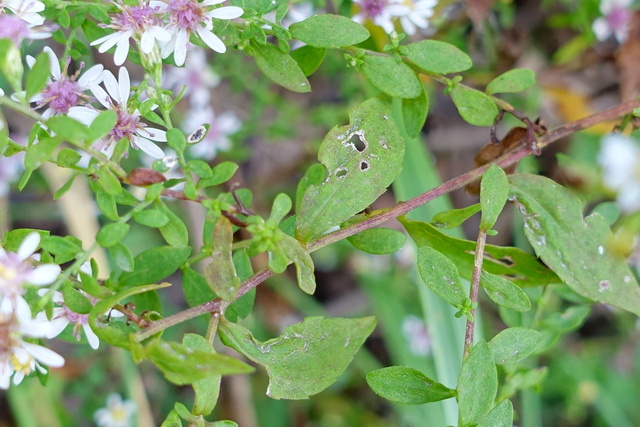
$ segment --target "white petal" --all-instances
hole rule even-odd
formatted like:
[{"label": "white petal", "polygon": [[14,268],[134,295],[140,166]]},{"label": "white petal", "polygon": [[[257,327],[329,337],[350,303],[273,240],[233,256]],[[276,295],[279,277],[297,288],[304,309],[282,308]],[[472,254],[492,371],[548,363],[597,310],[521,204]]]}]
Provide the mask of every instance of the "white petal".
[{"label": "white petal", "polygon": [[157,159],[161,159],[165,157],[165,153],[154,143],[147,139],[139,137],[134,137],[135,143],[139,148],[141,150],[150,156]]},{"label": "white petal", "polygon": [[21,243],[19,248],[17,254],[20,260],[24,260],[33,254],[37,248],[40,242],[40,235],[36,232],[32,232],[25,237]]},{"label": "white petal", "polygon": [[92,45],[96,44],[99,40],[102,43],[98,49],[101,54],[105,52],[114,46],[120,41],[122,33],[115,33],[111,35],[103,37],[104,38],[99,39],[91,44]]},{"label": "white petal", "polygon": [[142,52],[147,54],[151,52],[153,49],[155,40],[154,36],[151,31],[148,30],[143,33],[140,41],[140,45]]},{"label": "white petal", "polygon": [[94,84],[98,84],[102,82],[103,76],[102,76],[104,69],[103,65],[99,64],[96,64],[84,72],[82,76],[78,80],[78,82],[82,88],[88,88],[90,83]]},{"label": "white petal", "polygon": [[206,14],[212,18],[223,19],[228,20],[237,18],[243,15],[244,11],[242,8],[235,6],[226,6],[214,10]]},{"label": "white petal", "polygon": [[130,78],[128,71],[125,67],[121,67],[119,71],[119,82],[118,86],[119,92],[119,101],[122,105],[126,107],[129,97],[131,90]]},{"label": "white petal", "polygon": [[51,328],[46,336],[46,338],[50,339],[55,337],[62,333],[69,324],[69,320],[64,317],[60,317],[54,319],[50,322]]},{"label": "white petal", "polygon": [[201,38],[210,48],[219,53],[223,53],[226,52],[226,47],[219,37],[211,32],[203,28],[201,29],[199,28],[197,32]]},{"label": "white petal", "polygon": [[41,346],[23,342],[22,345],[35,359],[44,364],[51,367],[60,367],[64,365],[64,358],[55,352],[51,350]]},{"label": "white petal", "polygon": [[84,331],[90,346],[95,350],[98,349],[100,343],[99,339],[88,324],[83,324],[83,329]]},{"label": "white petal", "polygon": [[183,66],[186,58],[186,54],[188,39],[188,33],[182,29],[178,31],[176,38],[176,44],[174,52],[174,59],[177,66]]},{"label": "white petal", "polygon": [[39,286],[46,285],[54,282],[59,274],[61,270],[60,266],[53,264],[45,264],[37,267],[29,274],[28,282],[34,285]]},{"label": "white petal", "polygon": [[85,107],[71,107],[67,115],[72,118],[86,125],[91,125],[94,119],[98,116],[99,112],[96,110]]},{"label": "white petal", "polygon": [[166,132],[159,129],[146,127],[142,129],[138,129],[137,134],[147,139],[153,140],[155,141],[166,142]]},{"label": "white petal", "polygon": [[50,67],[51,73],[55,80],[59,79],[61,75],[61,71],[58,57],[56,55],[51,48],[47,46],[42,50],[45,52],[49,55],[50,63]]},{"label": "white petal", "polygon": [[[103,75],[103,83],[111,99],[115,100],[118,103],[122,103],[119,95],[119,87],[118,82],[115,77],[111,72],[107,70]],[[108,107],[108,104],[104,106]]]},{"label": "white petal", "polygon": [[204,0],[201,4],[201,6],[209,6],[219,4],[224,2],[226,0]]},{"label": "white petal", "polygon": [[114,63],[119,66],[123,64],[127,57],[129,50],[129,37],[120,40],[117,44],[116,50],[114,56]]},{"label": "white petal", "polygon": [[157,40],[166,42],[170,40],[172,35],[170,32],[161,27],[157,26],[153,26],[147,31],[152,33],[155,38]]}]

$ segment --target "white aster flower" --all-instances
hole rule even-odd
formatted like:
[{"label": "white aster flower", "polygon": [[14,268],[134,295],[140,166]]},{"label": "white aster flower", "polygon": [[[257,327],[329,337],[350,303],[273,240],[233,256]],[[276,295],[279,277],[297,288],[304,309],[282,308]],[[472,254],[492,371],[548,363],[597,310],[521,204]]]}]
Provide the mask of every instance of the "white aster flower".
[{"label": "white aster flower", "polygon": [[38,0],[0,0],[0,7],[3,9],[7,9],[13,12],[14,14],[30,24],[35,25],[40,25],[44,23],[44,18],[37,13],[45,10],[45,4]]},{"label": "white aster flower", "polygon": [[195,108],[187,112],[185,119],[181,126],[185,132],[189,133],[193,131],[203,124],[209,124],[210,128],[204,138],[197,143],[191,146],[190,151],[194,156],[207,160],[213,159],[219,150],[225,151],[231,148],[231,141],[228,136],[238,131],[242,125],[240,120],[233,112],[227,111],[217,116],[211,106],[207,106],[202,108]]},{"label": "white aster flower", "polygon": [[158,14],[158,7],[151,7],[149,0],[139,0],[138,6],[130,6],[126,5],[120,1],[115,2],[116,6],[123,12],[117,14],[113,17],[110,24],[105,26],[115,30],[113,33],[93,41],[90,45],[100,45],[98,51],[102,53],[110,49],[111,47],[116,46],[114,61],[115,65],[122,65],[127,58],[130,44],[129,39],[134,38],[139,44],[142,52],[145,54],[150,54],[156,45],[156,41],[161,42],[169,42],[171,34],[162,27],[163,23]]},{"label": "white aster flower", "polygon": [[601,148],[598,159],[602,169],[604,184],[609,188],[617,192],[617,201],[624,212],[631,212],[640,210],[640,148],[637,142],[631,138],[618,133],[614,133],[603,137]]},{"label": "white aster flower", "polygon": [[0,14],[0,39],[5,38],[12,40],[15,45],[19,47],[24,39],[37,40],[51,37],[53,27],[49,27],[34,23],[23,19],[18,15],[3,13],[5,14]]},{"label": "white aster flower", "polygon": [[393,21],[392,20],[393,16],[390,12],[390,5],[388,0],[353,0],[353,3],[358,4],[360,8],[359,12],[351,18],[361,24],[368,20],[381,27],[388,34],[395,30]]},{"label": "white aster flower", "polygon": [[47,285],[53,283],[56,279],[61,270],[59,266],[55,264],[44,264],[34,267],[31,263],[26,260],[32,256],[39,245],[40,239],[40,235],[34,232],[26,236],[22,242],[17,253],[9,252],[0,247],[0,298],[2,302],[7,301],[13,305],[18,304],[26,290],[24,285],[28,284],[39,286]]},{"label": "white aster flower", "polygon": [[[149,127],[144,123],[140,121],[140,112],[136,109],[131,110],[128,104],[131,89],[129,73],[126,68],[120,67],[118,81],[110,71],[105,70],[103,74],[103,83],[106,91],[96,84],[90,88],[96,99],[102,106],[117,113],[117,120],[115,128],[107,134],[105,138],[97,143],[96,148],[111,157],[116,142],[123,138],[127,138],[132,148],[141,150],[151,156],[158,159],[165,157],[164,151],[151,141],[166,142],[166,133],[162,130]],[[72,107],[69,112],[69,116],[89,126],[100,112],[94,108],[84,107]]]},{"label": "white aster flower", "polygon": [[121,396],[116,393],[111,393],[107,399],[107,407],[99,409],[94,413],[94,420],[99,427],[129,427],[133,425],[132,417],[136,410],[136,406],[134,402],[129,400],[123,400]]},{"label": "white aster flower", "polygon": [[607,39],[613,34],[619,43],[623,43],[627,38],[632,11],[629,9],[633,0],[602,0],[600,4],[600,10],[603,16],[595,20],[592,27],[597,39],[602,41]]},{"label": "white aster flower", "polygon": [[28,375],[37,370],[42,373],[46,373],[46,369],[42,366],[59,367],[64,366],[64,358],[50,349],[24,341],[23,338],[44,338],[51,328],[50,322],[31,319],[31,312],[27,303],[22,299],[17,299],[17,304],[13,305],[6,298],[0,302],[0,351],[0,389],[8,389],[11,377],[13,374],[13,383],[17,385]]},{"label": "white aster flower", "polygon": [[[53,50],[47,46],[42,50],[49,55],[50,65],[50,69],[52,77],[42,91],[29,100],[38,103],[38,107],[49,106],[42,115],[44,120],[55,114],[67,114],[71,107],[78,105],[82,98],[89,99],[84,93],[92,87],[102,82],[104,66],[98,64],[93,66],[83,73],[83,75],[78,79],[79,71],[70,77],[67,73],[71,58],[67,59],[64,69],[60,68],[59,60]],[[35,63],[36,59],[31,56],[27,56],[26,61],[31,68]],[[84,63],[81,63],[80,69],[84,68]]]},{"label": "white aster flower", "polygon": [[391,5],[396,6],[390,9],[391,15],[399,19],[403,29],[407,35],[415,35],[417,28],[424,29],[428,28],[429,25],[428,18],[432,17],[434,12],[433,9],[437,4],[437,0],[390,0]]},{"label": "white aster flower", "polygon": [[190,45],[189,38],[191,34],[198,36],[205,44],[218,53],[226,52],[226,46],[219,37],[212,32],[213,26],[213,19],[228,20],[240,17],[244,12],[242,8],[235,6],[227,6],[216,8],[212,7],[226,0],[205,0],[201,2],[197,0],[163,0],[163,8],[169,15],[170,23],[168,28],[172,35],[171,40],[162,46],[161,53],[162,57],[166,58],[173,52],[176,65],[181,66],[185,63],[186,53]]}]

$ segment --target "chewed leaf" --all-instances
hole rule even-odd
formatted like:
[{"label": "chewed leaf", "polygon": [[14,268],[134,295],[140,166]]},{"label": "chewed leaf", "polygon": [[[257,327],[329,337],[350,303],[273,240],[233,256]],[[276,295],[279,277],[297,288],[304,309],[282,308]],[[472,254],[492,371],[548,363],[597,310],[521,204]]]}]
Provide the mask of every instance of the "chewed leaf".
[{"label": "chewed leaf", "polygon": [[583,218],[581,201],[568,190],[548,178],[526,174],[517,174],[510,177],[510,193],[524,217],[526,235],[538,256],[568,285],[579,294],[594,301],[609,304],[640,316],[640,288],[625,259],[615,255],[606,246],[612,235],[605,219],[596,213]]},{"label": "chewed leaf", "polygon": [[250,331],[239,325],[221,319],[219,333],[224,344],[233,348],[265,368],[269,376],[269,384],[267,395],[275,399],[305,399],[320,392],[335,382],[351,361],[357,351],[375,327],[375,319],[371,317],[357,319],[310,317],[300,323],[287,327],[282,335],[276,338],[262,342],[255,339]]},{"label": "chewed leaf", "polygon": [[404,142],[390,114],[390,107],[377,97],[366,101],[350,113],[350,125],[333,128],[327,135],[320,146],[318,157],[328,172],[324,180],[319,185],[311,184],[304,191],[298,205],[296,236],[300,241],[305,242],[339,224],[367,207],[379,197],[392,182],[401,170],[404,152]]}]

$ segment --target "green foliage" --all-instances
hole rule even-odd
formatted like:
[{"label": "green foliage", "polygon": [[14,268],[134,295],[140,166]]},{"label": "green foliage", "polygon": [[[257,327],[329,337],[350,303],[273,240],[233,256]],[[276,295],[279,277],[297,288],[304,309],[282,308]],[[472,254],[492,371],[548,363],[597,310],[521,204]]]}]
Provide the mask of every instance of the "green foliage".
[{"label": "green foliage", "polygon": [[498,114],[498,109],[493,101],[488,96],[481,92],[471,88],[457,84],[453,88],[451,92],[451,97],[461,117],[470,124],[477,126],[491,126],[494,122]]},{"label": "green foliage", "polygon": [[459,278],[458,270],[454,264],[445,256],[436,250],[427,246],[423,246],[418,248],[418,270],[423,281],[434,293],[456,308],[460,309],[464,306],[467,296]]},{"label": "green foliage", "polygon": [[374,318],[351,319],[314,317],[307,317],[304,322],[287,327],[281,336],[264,342],[256,340],[250,332],[241,326],[221,319],[220,336],[224,344],[233,348],[251,360],[263,366],[267,371],[270,380],[267,395],[275,399],[305,399],[320,392],[332,384],[350,363],[354,355],[375,326]]},{"label": "green foliage", "polygon": [[373,254],[380,255],[395,253],[404,246],[406,242],[406,235],[391,228],[375,228],[366,230],[348,238],[349,242],[362,251]]},{"label": "green foliage", "polygon": [[318,158],[327,169],[329,177],[318,185],[310,184],[305,190],[300,201],[296,224],[296,237],[305,242],[339,224],[364,209],[383,193],[400,171],[404,149],[404,143],[390,117],[389,107],[377,97],[365,102],[351,112],[349,126],[335,127],[325,137],[319,149]]},{"label": "green foliage", "polygon": [[510,177],[510,192],[524,217],[525,225],[525,234],[539,257],[569,286],[579,294],[596,302],[606,303],[640,315],[640,288],[626,261],[609,250],[607,243],[611,238],[612,234],[603,217],[596,213],[583,218],[581,201],[566,189],[547,178],[525,174],[518,174]]},{"label": "green foliage", "polygon": [[50,74],[50,60],[49,55],[45,52],[38,55],[34,64],[27,76],[26,89],[26,99],[30,99],[37,93],[45,87]]},{"label": "green foliage", "polygon": [[450,398],[456,396],[456,391],[448,388],[443,385],[432,380],[417,370],[408,367],[396,366],[393,366],[374,371],[368,373],[366,379],[370,387],[380,396],[394,403],[413,405],[428,403]]},{"label": "green foliage", "polygon": [[235,299],[236,294],[241,282],[236,272],[232,257],[233,232],[232,225],[227,218],[220,216],[214,229],[213,236],[213,247],[211,253],[212,261],[208,263],[205,269],[205,277],[212,291],[223,299],[229,301]]},{"label": "green foliage", "polygon": [[523,91],[529,88],[535,84],[535,74],[532,70],[526,69],[512,69],[502,74],[491,81],[487,86],[485,92],[488,95],[492,95],[496,93],[514,93]]},{"label": "green foliage", "polygon": [[513,406],[510,400],[505,399],[493,408],[489,413],[482,421],[478,426],[481,427],[512,427],[514,415],[513,414]]},{"label": "green foliage", "polygon": [[134,259],[135,270],[131,272],[125,272],[119,277],[118,286],[120,289],[157,282],[175,272],[184,262],[191,252],[191,248],[176,248],[168,246],[161,246],[152,248],[137,255]]},{"label": "green foliage", "polygon": [[482,213],[480,225],[481,230],[488,231],[492,228],[497,220],[498,216],[503,209],[508,197],[509,189],[509,183],[506,175],[503,169],[495,165],[491,165],[483,175],[480,190],[480,202]]},{"label": "green foliage", "polygon": [[429,98],[423,88],[422,89],[421,94],[417,97],[410,99],[402,99],[402,113],[404,126],[405,130],[410,137],[415,137],[419,135],[426,121],[429,109]]},{"label": "green foliage", "polygon": [[483,341],[479,341],[472,348],[468,357],[464,360],[458,380],[458,384],[456,389],[459,408],[459,418],[461,427],[473,426],[479,424],[494,406],[494,400],[497,392],[498,382],[496,366],[492,359],[491,352],[487,343]]},{"label": "green foliage", "polygon": [[376,87],[389,96],[403,98],[415,98],[423,93],[422,85],[415,73],[409,66],[393,57],[380,56],[376,55],[366,55],[363,59],[364,64],[362,68],[363,72],[371,81]]},{"label": "green foliage", "polygon": [[344,16],[325,14],[319,14],[312,16],[301,22],[291,25],[290,29],[292,37],[301,41],[311,46],[321,48],[339,48],[345,46],[355,45],[364,41],[370,37],[369,31],[363,26]]},{"label": "green foliage", "polygon": [[480,286],[482,286],[491,300],[500,306],[521,312],[528,311],[531,307],[531,303],[528,296],[523,290],[508,279],[504,277],[489,273],[486,271],[482,271],[480,279]]},{"label": "green foliage", "polygon": [[449,229],[457,227],[481,210],[481,205],[478,203],[459,209],[451,209],[437,213],[432,219],[431,224],[436,227],[441,228]]},{"label": "green foliage", "polygon": [[284,53],[276,47],[270,44],[266,44],[262,46],[255,46],[255,53],[254,58],[258,67],[262,72],[267,77],[275,83],[293,92],[302,93],[310,92],[311,88],[305,74],[294,59],[288,53]]},{"label": "green foliage", "polygon": [[492,339],[488,344],[492,354],[493,359],[496,364],[503,365],[519,362],[529,356],[540,342],[542,338],[541,333],[533,329],[513,327],[503,330]]},{"label": "green foliage", "polygon": [[446,74],[460,72],[467,70],[472,66],[472,62],[469,56],[453,45],[443,42],[435,40],[424,40],[419,42],[410,44],[402,47],[402,52],[414,63],[422,69],[429,72],[439,74]]}]

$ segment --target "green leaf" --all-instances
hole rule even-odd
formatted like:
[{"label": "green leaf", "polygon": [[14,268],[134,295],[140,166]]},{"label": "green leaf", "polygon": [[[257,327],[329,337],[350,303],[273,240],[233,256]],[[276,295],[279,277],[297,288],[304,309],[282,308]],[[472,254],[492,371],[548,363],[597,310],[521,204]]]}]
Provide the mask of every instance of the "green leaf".
[{"label": "green leaf", "polygon": [[451,90],[451,97],[461,117],[470,124],[477,126],[492,126],[498,114],[498,109],[493,101],[486,94],[459,84]]},{"label": "green leaf", "polygon": [[308,252],[303,248],[299,241],[289,235],[283,234],[282,239],[278,242],[287,258],[294,263],[296,270],[296,274],[299,287],[306,293],[311,295],[315,292],[316,286],[314,271],[314,264],[312,259]]},{"label": "green leaf", "polygon": [[214,229],[213,236],[213,246],[211,254],[212,261],[206,265],[204,273],[208,284],[213,291],[224,300],[231,301],[235,298],[238,289],[241,284],[240,280],[236,273],[235,267],[232,258],[233,232],[232,224],[227,218],[220,216]]},{"label": "green leaf", "polygon": [[198,188],[201,188],[218,185],[228,181],[234,175],[238,168],[238,165],[234,163],[229,161],[225,161],[215,166],[212,170],[213,177],[209,178],[203,179],[198,182]]},{"label": "green leaf", "polygon": [[128,247],[121,243],[117,243],[117,244],[109,248],[110,258],[119,269],[126,272],[130,272],[133,271],[134,265],[134,259],[132,254]]},{"label": "green leaf", "polygon": [[[218,399],[220,389],[221,375],[210,375],[200,380],[193,382],[193,386],[195,394],[194,406],[192,412],[193,415],[201,415],[205,416],[210,414],[214,409]],[[205,337],[195,334],[185,334],[183,340],[183,344],[188,348],[209,352],[216,352],[211,343]]]},{"label": "green leaf", "polygon": [[589,315],[590,314],[590,310],[589,306],[572,306],[561,312],[557,312],[547,315],[542,321],[543,325],[547,328],[560,333],[566,333],[574,330],[581,326]]},{"label": "green leaf", "polygon": [[418,97],[410,99],[402,99],[402,116],[405,130],[409,137],[414,138],[418,136],[424,126],[429,110],[429,99],[423,87],[422,92]]},{"label": "green leaf", "polygon": [[480,192],[480,203],[482,211],[482,215],[479,228],[485,231],[489,231],[495,224],[499,215],[503,209],[509,193],[509,183],[506,174],[503,169],[496,165],[491,165],[484,173],[481,181]]},{"label": "green leaf", "polygon": [[[239,298],[230,305],[225,312],[225,315],[230,321],[235,322],[239,318],[246,318],[252,311],[255,300],[256,289],[254,288]],[[233,259],[238,275],[243,282],[253,275],[253,270],[250,257],[247,254],[245,250],[240,249],[235,251],[233,255]]]},{"label": "green leaf", "polygon": [[326,56],[326,49],[314,47],[309,45],[306,45],[291,51],[290,55],[297,63],[306,77],[310,76],[317,70],[324,60]]},{"label": "green leaf", "polygon": [[157,209],[151,208],[143,211],[139,211],[134,213],[133,217],[135,221],[142,225],[153,228],[157,228],[165,225],[168,223],[169,219],[165,213]]},{"label": "green leaf", "polygon": [[210,288],[207,281],[203,275],[190,268],[184,268],[182,271],[182,289],[186,302],[191,308],[217,298],[217,295]]},{"label": "green leaf", "polygon": [[135,270],[129,273],[125,273],[120,276],[118,287],[124,288],[157,282],[167,277],[176,271],[187,259],[191,252],[191,248],[176,248],[168,246],[161,246],[149,249],[136,256],[134,260]]},{"label": "green leaf", "polygon": [[275,46],[268,43],[264,45],[254,45],[255,49],[255,54],[254,58],[257,65],[264,75],[277,84],[293,92],[302,93],[310,92],[311,88],[309,83],[303,72],[293,58],[288,54],[283,52]]},{"label": "green leaf", "polygon": [[125,223],[111,223],[104,226],[98,233],[96,239],[99,244],[104,247],[109,247],[113,246],[119,242],[125,237],[131,227]]},{"label": "green leaf", "polygon": [[273,203],[271,214],[269,219],[274,221],[277,224],[281,222],[282,220],[291,209],[292,207],[292,202],[289,196],[283,193],[279,193],[276,197]]},{"label": "green leaf", "polygon": [[415,72],[406,64],[402,62],[397,62],[395,58],[386,56],[370,55],[366,55],[363,59],[364,63],[362,70],[364,73],[378,89],[390,96],[402,98],[415,98],[419,96],[423,93],[423,87]]},{"label": "green leaf", "polygon": [[305,399],[320,392],[333,384],[346,368],[362,344],[375,327],[375,319],[371,317],[356,319],[345,319],[341,318],[327,319],[319,316],[306,318],[302,323],[288,326],[280,337],[262,342],[255,339],[251,332],[241,326],[221,319],[219,333],[224,344],[237,350],[251,360],[263,366],[267,371],[270,380],[267,395],[274,399]]},{"label": "green leaf", "polygon": [[177,248],[184,248],[188,246],[189,237],[187,228],[183,221],[170,209],[161,201],[157,200],[154,205],[156,209],[164,214],[168,219],[167,224],[158,227],[162,235],[168,244]]},{"label": "green leaf", "polygon": [[469,355],[463,362],[462,368],[458,378],[458,383],[457,388],[459,409],[460,427],[470,427],[479,424],[491,410],[497,392],[498,382],[496,366],[492,359],[491,351],[485,341],[480,341],[472,347]]},{"label": "green leaf", "polygon": [[66,168],[71,167],[76,165],[81,158],[81,155],[76,151],[72,149],[68,148],[64,148],[59,151],[56,162],[58,166]]},{"label": "green leaf", "polygon": [[[539,262],[537,258],[517,248],[486,245],[483,266],[487,272],[508,277],[518,286],[539,286],[554,283],[560,283],[560,279],[554,273]],[[423,222],[410,220],[403,217],[399,219],[419,247],[424,246],[432,247],[443,254],[455,264],[463,278],[471,280],[476,242],[467,240],[453,238],[441,232],[431,225]]]},{"label": "green leaf", "polygon": [[119,195],[122,191],[122,186],[120,182],[113,172],[109,169],[108,165],[104,164],[97,172],[98,178],[98,184],[103,188],[106,193],[110,195],[115,196]]},{"label": "green leaf", "polygon": [[254,369],[241,361],[228,356],[216,353],[212,346],[205,350],[199,344],[194,347],[187,346],[192,340],[185,338],[185,344],[182,344],[155,339],[145,348],[146,354],[151,361],[158,366],[168,380],[176,385],[190,384],[213,376],[246,373],[252,372]]},{"label": "green leaf", "polygon": [[406,241],[406,235],[396,230],[388,228],[374,228],[365,230],[355,235],[348,237],[348,241],[357,248],[367,253],[379,255],[395,253],[405,245]]},{"label": "green leaf", "polygon": [[190,160],[187,164],[187,169],[191,171],[195,174],[200,178],[209,178],[213,177],[213,173],[211,167],[205,162],[201,160]]},{"label": "green leaf", "polygon": [[519,68],[516,68],[508,71],[493,79],[487,86],[485,91],[487,95],[492,95],[496,93],[515,93],[523,91],[529,88],[535,84],[536,78],[535,74],[532,70]]},{"label": "green leaf", "polygon": [[477,427],[513,427],[513,406],[510,400],[505,399],[493,408],[489,413],[482,421]]},{"label": "green leaf", "polygon": [[503,277],[489,273],[483,270],[480,279],[480,286],[484,288],[491,300],[497,304],[504,307],[521,312],[528,311],[531,307],[531,303],[526,293],[519,287],[509,280]]},{"label": "green leaf", "polygon": [[456,391],[449,388],[427,377],[420,372],[412,368],[400,366],[392,366],[369,372],[366,376],[366,381],[373,391],[380,396],[392,402],[401,404],[414,405],[438,401],[450,398],[456,396]]},{"label": "green leaf", "polygon": [[579,294],[594,301],[612,305],[640,316],[640,289],[634,275],[630,269],[626,258],[618,256],[606,247],[613,236],[604,218],[596,213],[583,218],[581,201],[567,189],[547,178],[528,174],[517,174],[510,177],[511,193],[520,211],[524,215],[525,233],[536,253],[566,284]]},{"label": "green leaf", "polygon": [[47,236],[42,238],[41,245],[42,248],[53,255],[56,263],[61,264],[73,260],[83,251],[81,246],[70,236],[65,237],[55,236]]},{"label": "green leaf", "polygon": [[64,304],[72,311],[79,314],[88,314],[94,306],[85,295],[71,286],[63,286],[63,296]]},{"label": "green leaf", "polygon": [[431,222],[432,225],[440,228],[451,229],[460,225],[472,216],[481,210],[481,205],[477,203],[464,208],[448,210],[435,214]]},{"label": "green leaf", "polygon": [[419,273],[424,283],[437,295],[456,308],[462,307],[467,298],[465,291],[461,284],[457,267],[448,258],[436,250],[429,247],[426,246],[418,248],[418,267]]},{"label": "green leaf", "polygon": [[335,49],[360,43],[368,39],[370,35],[369,31],[363,26],[344,16],[327,14],[317,14],[310,17],[303,21],[291,25],[290,30],[292,37],[314,47]]},{"label": "green leaf", "polygon": [[492,354],[493,360],[496,364],[503,365],[516,363],[524,359],[533,353],[542,338],[542,334],[536,330],[519,327],[512,327],[504,330],[497,334],[488,344]]},{"label": "green leaf", "polygon": [[105,110],[98,115],[93,121],[87,131],[89,134],[89,140],[94,141],[102,138],[115,128],[117,121],[117,113],[112,110]]},{"label": "green leaf", "polygon": [[179,128],[173,128],[168,130],[166,134],[167,140],[168,145],[172,148],[177,152],[180,153],[184,152],[186,145],[186,138],[184,134]]},{"label": "green leaf", "polygon": [[328,170],[327,178],[317,185],[311,183],[304,191],[297,214],[296,237],[305,242],[339,224],[364,209],[376,200],[393,181],[401,170],[404,153],[404,142],[390,116],[389,106],[376,97],[365,102],[350,113],[350,126],[334,127],[325,137],[319,149],[318,158]]},{"label": "green leaf", "polygon": [[70,141],[79,142],[89,137],[88,129],[91,128],[78,121],[66,116],[56,115],[48,119],[46,123],[47,127],[56,134],[57,137]]},{"label": "green leaf", "polygon": [[51,74],[50,67],[50,57],[46,52],[42,52],[36,57],[36,61],[29,73],[27,77],[26,88],[26,99],[29,100],[44,88]]},{"label": "green leaf", "polygon": [[295,206],[296,212],[299,212],[302,200],[307,188],[312,185],[319,186],[324,180],[326,176],[326,169],[323,165],[318,163],[313,163],[307,170],[304,175],[300,180],[297,186]]},{"label": "green leaf", "polygon": [[25,166],[28,170],[34,170],[40,166],[44,162],[48,161],[52,156],[54,152],[61,142],[61,139],[57,137],[52,138],[50,137],[41,137],[37,143],[30,146],[27,149],[24,162]]},{"label": "green leaf", "polygon": [[444,74],[460,72],[471,68],[472,62],[469,56],[453,45],[444,42],[433,40],[425,40],[402,47],[409,59],[421,68],[426,71],[439,74]]}]

